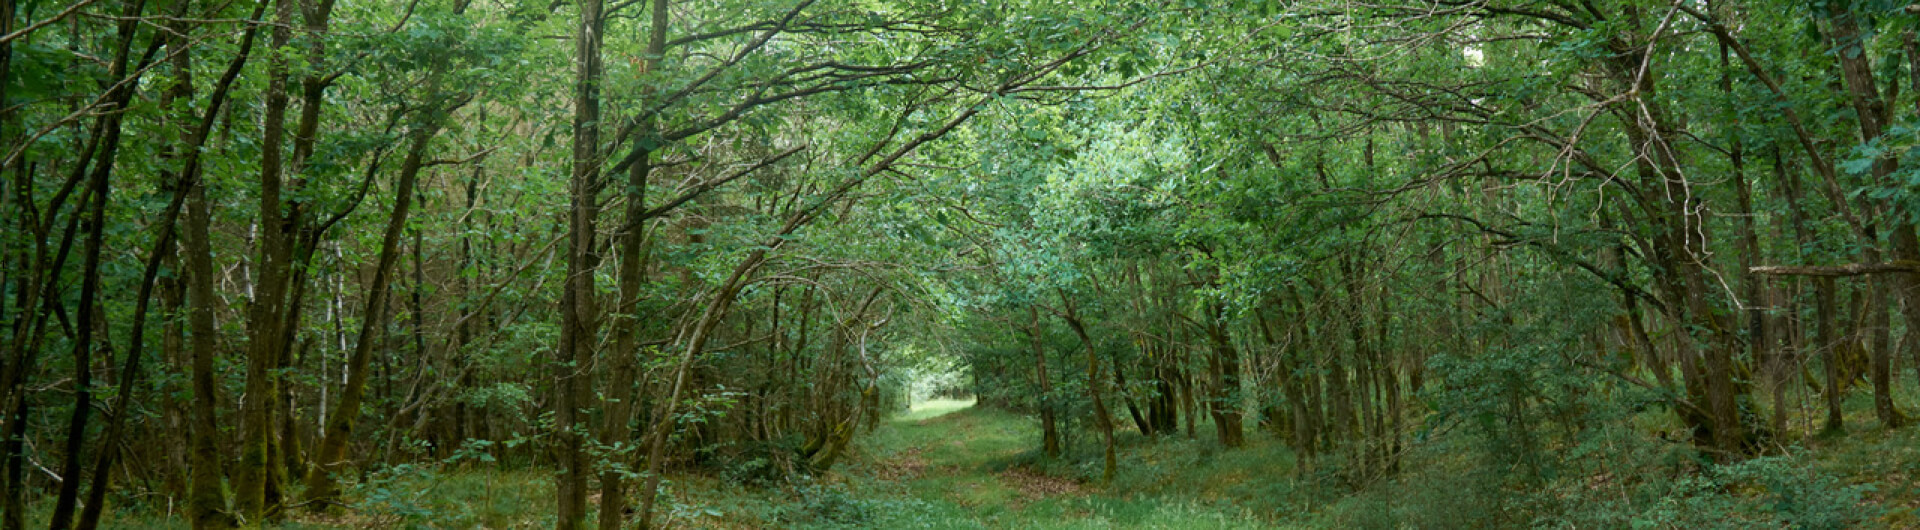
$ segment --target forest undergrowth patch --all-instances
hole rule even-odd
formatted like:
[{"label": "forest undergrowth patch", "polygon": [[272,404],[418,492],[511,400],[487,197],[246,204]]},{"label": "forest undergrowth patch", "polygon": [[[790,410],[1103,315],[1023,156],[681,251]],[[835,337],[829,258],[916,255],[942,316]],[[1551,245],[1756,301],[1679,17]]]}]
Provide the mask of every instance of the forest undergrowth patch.
[{"label": "forest undergrowth patch", "polygon": [[[920,405],[897,417],[863,439],[851,474],[847,483],[871,502],[897,502],[891,506],[905,509],[883,513],[869,523],[881,528],[1265,528],[1273,526],[1240,508],[1183,497],[1144,494],[1096,484],[1078,471],[1078,454],[1049,461],[1036,454],[1038,432],[1031,419],[1011,412],[982,407],[955,407],[951,402]],[[902,472],[920,465],[918,476]]]}]

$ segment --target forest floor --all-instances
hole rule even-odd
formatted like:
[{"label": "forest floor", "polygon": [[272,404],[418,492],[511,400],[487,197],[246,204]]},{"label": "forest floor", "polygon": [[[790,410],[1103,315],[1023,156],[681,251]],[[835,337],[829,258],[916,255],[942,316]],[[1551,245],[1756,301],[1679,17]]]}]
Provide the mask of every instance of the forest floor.
[{"label": "forest floor", "polygon": [[[1127,434],[1120,487],[1099,487],[1088,478],[1099,476],[1098,458],[1091,440],[1071,440],[1084,451],[1045,463],[1038,457],[1039,431],[1031,418],[962,401],[943,400],[918,404],[857,438],[852,452],[834,472],[795,484],[755,487],[732,483],[715,474],[677,475],[667,482],[668,504],[662,508],[667,528],[735,529],[768,528],[1088,529],[1119,528],[1201,529],[1274,527],[1228,499],[1200,500],[1212,488],[1195,483],[1230,484],[1221,471],[1287,460],[1254,452],[1236,460],[1218,452],[1221,468],[1193,465],[1192,458],[1214,458],[1210,440],[1167,440],[1149,445],[1135,433]],[[352,491],[352,509],[323,515],[297,511],[274,528],[288,529],[359,528],[549,528],[553,525],[551,472],[540,469],[489,470],[483,467],[412,465],[381,469]],[[103,528],[186,528],[186,521],[170,506],[130,502],[116,505]],[[1186,483],[1144,489],[1141,477],[1173,468],[1190,477]],[[29,522],[43,527],[46,506],[35,506]]]},{"label": "forest floor", "polygon": [[[1038,428],[1034,418],[959,401],[920,403],[859,439],[857,450],[845,465],[810,489],[750,493],[747,502],[719,508],[726,515],[689,525],[700,528],[1022,528],[1446,528],[1486,522],[1485,512],[1503,504],[1466,500],[1467,492],[1504,493],[1512,499],[1530,498],[1523,492],[1473,485],[1456,466],[1461,448],[1433,447],[1441,455],[1410,460],[1407,474],[1357,490],[1312,486],[1312,477],[1299,477],[1293,453],[1267,432],[1249,427],[1247,447],[1220,451],[1206,422],[1197,425],[1198,437],[1189,432],[1150,440],[1129,429],[1118,432],[1120,467],[1112,482],[1101,485],[1098,443],[1082,428],[1063,459],[1041,459]],[[1565,503],[1567,520],[1587,520],[1575,527],[1607,527],[1626,521],[1653,523],[1650,527],[1742,528],[1747,520],[1802,522],[1801,527],[1920,527],[1920,428],[1884,430],[1872,418],[1870,397],[1861,393],[1848,401],[1850,434],[1831,438],[1811,435],[1811,425],[1795,428],[1785,453],[1747,472],[1762,475],[1689,493],[1684,481],[1655,488],[1650,501],[1624,506],[1632,511],[1653,503],[1688,514],[1594,513],[1617,508],[1604,499],[1582,497],[1594,482],[1638,472],[1657,483],[1672,480],[1665,473],[1690,466],[1655,463],[1624,464],[1594,476],[1568,476],[1537,486]],[[1820,524],[1819,506],[1798,496],[1827,497],[1842,489],[1861,493],[1850,501],[1865,518],[1837,525]],[[1685,445],[1652,443],[1663,450],[1684,455]],[[683,489],[683,502],[700,503],[701,493]],[[1654,423],[1671,422],[1664,414],[1648,413],[1644,419]],[[1522,521],[1495,525],[1533,526]]]},{"label": "forest floor", "polygon": [[[1307,527],[1332,528],[1450,527],[1446,512],[1482,512],[1447,464],[1433,461],[1411,464],[1407,476],[1368,489],[1329,495],[1304,485],[1284,444],[1253,428],[1246,448],[1219,451],[1207,423],[1197,425],[1198,437],[1181,434],[1151,441],[1130,430],[1120,432],[1120,467],[1112,482],[1100,485],[1099,444],[1082,429],[1067,429],[1069,454],[1057,460],[1038,456],[1039,431],[1032,418],[963,401],[935,401],[918,404],[859,437],[853,450],[833,473],[772,486],[745,486],[722,478],[724,473],[681,474],[670,479],[663,514],[669,528],[929,528],[933,529],[1152,528],[1184,529]],[[551,472],[536,468],[507,469],[435,465],[382,468],[353,490],[352,510],[328,515],[297,514],[278,528],[550,528],[553,523]],[[1775,465],[1792,475],[1815,470],[1827,480],[1786,489],[1808,494],[1843,486],[1863,493],[1852,501],[1871,514],[1853,525],[1920,529],[1920,427],[1888,431],[1872,424],[1870,399],[1863,395],[1848,400],[1850,435],[1830,438],[1808,435],[1809,426],[1794,425],[1796,449]],[[1653,527],[1676,527],[1692,513],[1780,510],[1785,498],[1766,494],[1755,484],[1726,489],[1734,496],[1684,495],[1662,501],[1682,510]],[[104,528],[186,528],[173,507],[128,499],[116,505]],[[1738,520],[1716,516],[1698,528],[1739,527]],[[46,502],[29,511],[29,525],[45,526]],[[1611,471],[1599,477],[1566,477],[1577,485],[1613,476]],[[1583,509],[1605,508],[1593,500],[1571,499]]]},{"label": "forest floor", "polygon": [[1196,499],[1177,499],[1119,494],[1075,478],[1064,478],[1058,469],[1041,469],[1034,464],[1033,448],[1038,445],[1038,432],[1030,419],[1004,412],[974,407],[967,401],[934,401],[916,405],[911,412],[897,417],[863,441],[861,458],[847,472],[863,495],[880,508],[864,526],[891,528],[1167,528],[1171,529],[1254,528],[1273,526],[1241,510],[1200,504]]}]

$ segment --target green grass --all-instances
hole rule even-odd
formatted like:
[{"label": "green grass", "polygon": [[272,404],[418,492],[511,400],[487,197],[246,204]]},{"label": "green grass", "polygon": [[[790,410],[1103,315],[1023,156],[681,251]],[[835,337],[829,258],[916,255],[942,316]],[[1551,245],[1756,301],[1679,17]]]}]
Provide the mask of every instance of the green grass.
[{"label": "green grass", "polygon": [[[1052,529],[1136,528],[1197,529],[1222,528],[1265,528],[1274,526],[1229,503],[1184,494],[1177,485],[1159,489],[1135,487],[1152,481],[1151,477],[1167,477],[1176,465],[1169,456],[1153,454],[1167,449],[1134,436],[1128,447],[1127,471],[1110,486],[1085,481],[1084,460],[1075,455],[1049,462],[1036,455],[1039,433],[1031,418],[991,409],[973,408],[965,401],[935,401],[919,404],[861,440],[859,455],[844,473],[849,489],[880,508],[863,526],[887,528],[971,529],[988,528]],[[1204,467],[1194,472],[1219,478],[1218,468]],[[1158,461],[1168,466],[1128,467]],[[1252,463],[1239,461],[1218,463],[1222,466]]]},{"label": "green grass", "polygon": [[[1839,438],[1816,438],[1803,423],[1782,439],[1792,449],[1746,479],[1691,490],[1669,484],[1688,479],[1687,445],[1650,439],[1647,431],[1673,428],[1666,417],[1632,417],[1617,429],[1618,441],[1560,477],[1522,489],[1476,476],[1475,443],[1465,437],[1436,438],[1408,454],[1404,473],[1355,491],[1316,482],[1316,473],[1297,470],[1291,450],[1259,429],[1249,427],[1246,447],[1223,451],[1203,420],[1193,440],[1181,433],[1152,440],[1128,429],[1119,433],[1119,467],[1112,483],[1101,484],[1098,437],[1079,431],[1063,457],[1051,460],[1038,454],[1039,434],[1035,418],[954,400],[922,402],[859,437],[851,453],[833,472],[781,486],[753,487],[726,482],[718,473],[670,476],[662,514],[673,528],[929,528],[933,529],[1258,528],[1403,528],[1526,525],[1539,512],[1580,527],[1648,520],[1710,528],[1779,523],[1783,500],[1813,506],[1778,494],[1779,487],[1863,490],[1856,503],[1872,527],[1920,527],[1920,428],[1887,431],[1872,418],[1870,399],[1855,394],[1847,399],[1849,433]],[[543,469],[500,470],[405,466],[380,472],[348,493],[355,509],[322,517],[298,512],[278,528],[544,528],[553,525],[551,472]],[[104,528],[186,528],[185,521],[167,506],[137,499],[116,499]],[[51,498],[32,506],[28,524],[43,527]],[[1542,513],[1527,502],[1560,503]],[[1504,511],[1516,519],[1487,518]]]},{"label": "green grass", "polygon": [[[544,528],[553,525],[552,473],[544,470],[495,471],[450,469],[446,470],[408,466],[373,475],[372,480],[349,492],[353,508],[320,515],[296,508],[289,511],[286,520],[271,527],[292,530],[331,528]],[[101,529],[185,529],[191,526],[175,506],[143,504],[136,499],[119,499],[110,504],[110,512],[103,515]],[[53,503],[47,498],[30,510],[28,527],[44,527]]]},{"label": "green grass", "polygon": [[935,399],[919,403],[913,404],[908,413],[893,418],[894,422],[923,420],[966,409],[974,405],[974,400]]}]

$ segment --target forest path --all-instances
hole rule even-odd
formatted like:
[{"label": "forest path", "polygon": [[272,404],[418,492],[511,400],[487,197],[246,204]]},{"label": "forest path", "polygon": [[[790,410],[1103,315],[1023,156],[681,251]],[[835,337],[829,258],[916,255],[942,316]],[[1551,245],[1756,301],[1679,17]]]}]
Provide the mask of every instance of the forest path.
[{"label": "forest path", "polygon": [[973,402],[940,400],[916,404],[910,413],[897,416],[865,441],[875,479],[890,483],[901,498],[881,504],[878,528],[1180,528],[1262,528],[1270,525],[1202,508],[1147,499],[1117,497],[1085,483],[1040,472],[1028,467],[1039,434],[1031,419],[1003,411],[972,407]]}]

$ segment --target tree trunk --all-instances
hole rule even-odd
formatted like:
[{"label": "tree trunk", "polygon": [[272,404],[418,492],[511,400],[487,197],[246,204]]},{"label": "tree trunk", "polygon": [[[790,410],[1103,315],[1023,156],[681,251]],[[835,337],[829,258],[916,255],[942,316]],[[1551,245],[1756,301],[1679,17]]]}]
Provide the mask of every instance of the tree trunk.
[{"label": "tree trunk", "polygon": [[[1856,16],[1847,2],[1828,2],[1825,14],[1833,26],[1829,34],[1857,120],[1863,142],[1875,142],[1885,133],[1891,110],[1880,94],[1873,76],[1872,58],[1866,49]],[[1890,282],[1900,282],[1899,293],[1909,307],[1920,307],[1920,280],[1912,273],[1904,273],[1892,278],[1875,278],[1873,288],[1874,307],[1868,320],[1875,328],[1872,343],[1870,377],[1873,386],[1876,416],[1891,429],[1904,425],[1906,419],[1892,401],[1891,370],[1889,298]],[[1884,210],[1890,221],[1895,259],[1920,259],[1920,245],[1912,244],[1914,228],[1903,208],[1883,201],[1873,201],[1868,210]],[[1898,167],[1898,157],[1878,157],[1871,166],[1871,185],[1900,185],[1889,180]],[[1863,240],[1868,263],[1878,263],[1879,243],[1870,223]],[[1908,315],[1908,324],[1920,324],[1920,315]]]},{"label": "tree trunk", "polygon": [[1816,299],[1816,344],[1822,354],[1825,378],[1822,392],[1825,396],[1828,415],[1822,431],[1829,433],[1845,432],[1844,417],[1841,405],[1839,363],[1837,357],[1838,347],[1834,331],[1835,305],[1834,279],[1822,277],[1816,279],[1817,284]]},{"label": "tree trunk", "polygon": [[192,392],[189,462],[189,497],[186,511],[189,519],[196,528],[230,528],[237,524],[226,511],[227,503],[222,484],[225,458],[218,442],[222,435],[217,426],[218,386],[215,380],[214,361],[218,346],[218,329],[215,322],[215,309],[222,303],[214,293],[214,270],[210,238],[211,207],[206,198],[206,185],[190,188],[186,230],[182,238],[188,293],[188,322],[191,357],[190,383]]},{"label": "tree trunk", "polygon": [[[632,440],[630,424],[634,408],[637,357],[641,354],[637,345],[641,291],[646,279],[644,245],[647,218],[646,193],[652,162],[649,146],[657,133],[652,119],[648,118],[632,140],[636,162],[628,168],[625,221],[618,236],[620,261],[618,273],[619,299],[612,318],[613,356],[609,369],[608,391],[610,400],[601,438],[603,444],[627,446]],[[627,497],[623,484],[623,469],[603,471],[599,522],[601,530],[620,530],[627,511]],[[655,69],[664,53],[669,20],[667,0],[652,0],[650,7],[651,24],[647,49],[638,75],[645,75]]]},{"label": "tree trunk", "polygon": [[1140,433],[1144,436],[1151,436],[1155,434],[1152,426],[1141,412],[1128,388],[1124,372],[1124,368],[1117,357],[1117,353],[1109,350],[1108,359],[1113,368],[1114,382],[1115,387],[1119,393],[1130,416]]},{"label": "tree trunk", "polygon": [[578,530],[585,525],[588,465],[584,437],[589,430],[581,409],[591,407],[591,368],[599,316],[596,305],[594,243],[598,207],[595,193],[600,177],[599,165],[600,87],[602,68],[601,47],[604,24],[602,17],[603,0],[580,0],[576,35],[573,134],[571,165],[567,273],[561,304],[561,345],[556,351],[555,442],[559,469],[556,475],[558,530]]},{"label": "tree trunk", "polygon": [[329,417],[314,457],[314,466],[307,476],[306,498],[317,510],[337,501],[337,476],[347,471],[351,463],[346,452],[361,410],[368,378],[368,367],[387,309],[389,287],[401,237],[406,226],[427,147],[437,131],[438,119],[430,117],[417,124],[410,134],[411,142],[394,189],[394,205],[382,238],[380,250],[366,297],[366,305],[357,341],[346,368],[347,378],[338,403]]},{"label": "tree trunk", "polygon": [[[64,530],[71,525],[78,498],[87,426],[92,407],[91,388],[92,354],[98,340],[95,326],[107,327],[99,322],[100,265],[105,226],[108,221],[105,209],[110,193],[109,179],[114,168],[122,131],[122,117],[133,97],[136,83],[124,83],[111,88],[107,96],[112,111],[97,120],[97,129],[102,135],[95,162],[86,186],[92,198],[88,206],[83,253],[82,284],[76,310],[79,314],[74,339],[75,399],[67,436],[61,486],[50,520],[50,527]],[[121,79],[128,75],[132,43],[137,30],[136,19],[144,12],[145,0],[136,0],[126,6],[117,25],[118,34],[114,58],[109,69],[109,79]],[[152,44],[155,49],[162,44],[163,39],[156,38]],[[101,447],[103,454],[114,448]]]},{"label": "tree trunk", "polygon": [[1244,429],[1238,396],[1240,390],[1238,353],[1231,343],[1231,338],[1226,327],[1224,308],[1218,302],[1210,305],[1204,326],[1212,347],[1212,354],[1209,358],[1211,398],[1210,414],[1214,421],[1220,444],[1231,449],[1244,445]]},{"label": "tree trunk", "polygon": [[[286,229],[292,220],[282,211],[286,204],[282,197],[286,114],[290,98],[287,93],[289,58],[276,54],[270,58],[263,124],[258,211],[258,270],[247,322],[248,340],[246,382],[241,414],[242,447],[234,471],[235,508],[247,524],[259,524],[279,508],[269,504],[269,490],[280,490],[269,485],[269,438],[273,436],[271,411],[279,396],[276,373],[281,345],[290,272],[290,255]],[[276,50],[290,44],[295,0],[278,0],[270,44]]]},{"label": "tree trunk", "polygon": [[78,314],[74,337],[75,399],[65,444],[65,461],[61,473],[63,478],[49,528],[66,529],[71,525],[78,498],[85,436],[92,406],[91,391],[92,353],[100,334],[95,330],[100,283],[99,271],[106,219],[105,208],[109,192],[108,179],[112,163],[112,146],[117,136],[117,117],[104,120],[116,124],[108,130],[104,153],[89,179],[89,200],[84,229],[86,239],[83,250],[82,286],[76,309]]},{"label": "tree trunk", "polygon": [[1052,385],[1046,369],[1047,361],[1041,335],[1042,329],[1036,306],[1029,305],[1029,324],[1025,329],[1030,341],[1030,346],[1035,358],[1036,375],[1041,395],[1037,401],[1042,427],[1042,436],[1043,453],[1049,458],[1059,458],[1061,450],[1060,439],[1052,399]]},{"label": "tree trunk", "polygon": [[1063,291],[1056,291],[1065,310],[1064,318],[1082,343],[1087,364],[1086,379],[1089,394],[1093,404],[1096,425],[1102,432],[1104,444],[1104,454],[1102,484],[1110,484],[1116,471],[1117,461],[1113,420],[1104,400],[1105,391],[1103,382],[1099,376],[1099,362],[1095,347],[1078,316],[1073,303]]}]

